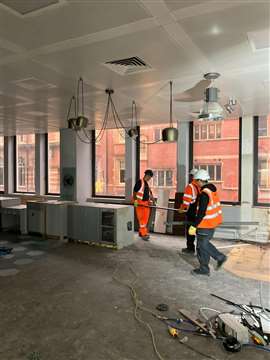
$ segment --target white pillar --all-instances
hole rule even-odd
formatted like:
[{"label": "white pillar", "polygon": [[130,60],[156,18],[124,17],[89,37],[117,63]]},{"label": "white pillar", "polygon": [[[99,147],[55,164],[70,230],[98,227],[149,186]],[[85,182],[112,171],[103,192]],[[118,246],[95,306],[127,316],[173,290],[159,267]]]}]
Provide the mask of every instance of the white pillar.
[{"label": "white pillar", "polygon": [[190,123],[188,122],[183,122],[179,121],[178,124],[178,131],[177,154],[177,192],[183,192],[186,185],[188,181],[189,163],[190,154],[189,153],[189,129]]},{"label": "white pillar", "polygon": [[125,140],[125,198],[127,202],[130,202],[133,192],[133,188],[135,184],[136,178],[136,143],[135,139],[130,138],[127,134]]},{"label": "white pillar", "polygon": [[242,151],[241,174],[241,221],[252,221],[253,192],[253,158],[254,154],[253,143],[254,132],[253,125],[253,116],[246,116],[242,118]]},{"label": "white pillar", "polygon": [[80,135],[88,144],[81,141],[74,130],[70,129],[60,129],[60,180],[61,178],[60,189],[61,199],[66,200],[83,202],[90,197],[91,191],[91,144],[89,144],[89,140],[85,138],[84,134]]}]

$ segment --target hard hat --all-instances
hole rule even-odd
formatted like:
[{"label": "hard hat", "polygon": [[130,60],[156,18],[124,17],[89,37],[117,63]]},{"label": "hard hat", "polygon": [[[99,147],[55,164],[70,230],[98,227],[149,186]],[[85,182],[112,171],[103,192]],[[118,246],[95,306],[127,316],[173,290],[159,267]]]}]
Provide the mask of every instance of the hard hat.
[{"label": "hard hat", "polygon": [[206,181],[210,179],[209,173],[205,170],[204,169],[200,169],[195,173],[194,178],[195,180],[199,180]]},{"label": "hard hat", "polygon": [[198,170],[199,169],[193,168],[189,173],[189,174],[194,176],[195,174]]},{"label": "hard hat", "polygon": [[145,170],[144,174],[149,176],[152,177],[153,177],[153,171],[150,169],[146,169],[148,170]]}]

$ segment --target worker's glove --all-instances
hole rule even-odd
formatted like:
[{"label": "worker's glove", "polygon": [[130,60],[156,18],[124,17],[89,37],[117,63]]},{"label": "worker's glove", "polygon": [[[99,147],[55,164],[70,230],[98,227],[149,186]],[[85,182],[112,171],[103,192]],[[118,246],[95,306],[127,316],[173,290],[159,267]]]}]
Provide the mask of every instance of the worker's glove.
[{"label": "worker's glove", "polygon": [[138,205],[138,201],[136,199],[134,202],[134,207],[137,207]]},{"label": "worker's glove", "polygon": [[188,234],[192,236],[195,236],[196,234],[196,227],[192,226],[190,226],[188,230]]},{"label": "worker's glove", "polygon": [[187,210],[186,210],[179,208],[178,211],[180,214],[185,213],[186,213]]}]

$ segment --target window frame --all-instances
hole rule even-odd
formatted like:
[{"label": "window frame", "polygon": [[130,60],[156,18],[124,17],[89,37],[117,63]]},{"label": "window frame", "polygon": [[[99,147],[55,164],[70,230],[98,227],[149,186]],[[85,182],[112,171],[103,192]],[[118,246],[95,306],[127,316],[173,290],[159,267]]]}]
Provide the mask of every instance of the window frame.
[{"label": "window frame", "polygon": [[[60,176],[60,185],[59,183],[60,188],[59,193],[55,193],[49,192],[49,162],[48,158],[49,154],[48,147],[49,143],[48,142],[48,133],[46,133],[45,136],[45,194],[48,195],[56,196],[60,196],[61,192],[61,173]],[[61,164],[59,164],[59,169],[60,171]],[[60,142],[59,144],[59,152],[60,150]]]},{"label": "window frame", "polygon": [[[18,191],[17,188],[17,136],[21,136],[19,135],[15,135],[14,138],[14,152],[13,156],[14,160],[14,177],[13,181],[14,187],[14,193],[23,194],[36,194],[36,191],[32,192],[28,191]],[[35,160],[36,158],[36,141],[35,143]],[[34,173],[34,179],[35,177],[36,171],[36,167]],[[35,188],[36,190],[36,184],[34,180]]]},{"label": "window frame", "polygon": [[96,139],[95,141],[96,135],[96,131],[94,130],[92,130],[92,140],[93,138],[92,145],[92,177],[91,175],[92,181],[92,198],[96,198],[113,199],[125,199],[125,195],[121,196],[109,195],[102,195],[96,194],[95,184],[96,182]]},{"label": "window frame", "polygon": [[260,202],[258,201],[259,185],[259,171],[258,173],[259,167],[258,169],[259,161],[259,138],[262,137],[266,137],[264,136],[259,136],[259,116],[254,116],[253,119],[253,179],[254,177],[253,186],[253,206],[265,207],[269,208],[270,207],[270,203],[266,203]]},{"label": "window frame", "polygon": [[[238,181],[238,200],[234,202],[232,201],[222,201],[221,199],[221,203],[225,205],[241,205],[241,188],[242,170],[241,172],[242,166],[242,117],[239,117],[239,142],[238,153],[239,159],[238,172],[239,176]],[[194,126],[194,122],[191,122],[190,129],[190,162],[189,167],[190,165],[190,171],[193,167],[194,155],[193,147],[194,148],[194,136],[193,132]],[[195,140],[196,141],[209,141],[222,140],[222,135],[221,138],[209,139],[204,140],[200,138],[200,140]],[[216,127],[217,123],[215,126],[215,130],[216,132]]]}]

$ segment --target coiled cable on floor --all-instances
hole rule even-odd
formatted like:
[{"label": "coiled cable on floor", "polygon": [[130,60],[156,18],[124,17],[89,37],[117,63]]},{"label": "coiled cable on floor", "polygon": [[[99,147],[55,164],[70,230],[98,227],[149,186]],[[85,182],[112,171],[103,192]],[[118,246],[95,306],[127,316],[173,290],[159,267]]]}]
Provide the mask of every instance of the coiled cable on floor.
[{"label": "coiled cable on floor", "polygon": [[134,279],[130,282],[123,281],[123,280],[116,276],[117,273],[119,269],[119,265],[117,265],[114,271],[112,278],[120,284],[129,288],[132,299],[134,303],[134,317],[137,321],[145,326],[148,330],[151,336],[152,343],[154,350],[155,353],[159,360],[165,360],[160,353],[157,348],[155,336],[152,328],[150,324],[142,319],[138,314],[138,310],[144,311],[149,313],[157,317],[158,317],[158,315],[149,309],[146,308],[140,305],[139,299],[136,291],[134,286],[138,280],[138,276],[132,266],[129,263],[129,268],[132,273],[133,273],[134,277]]}]

